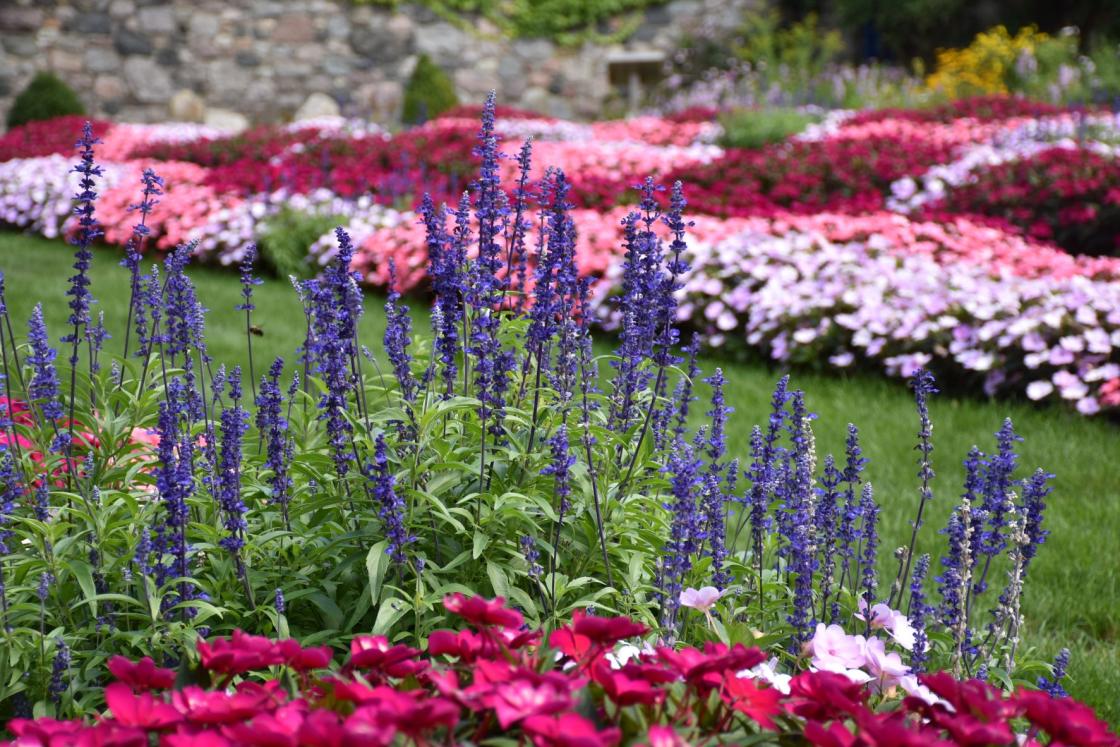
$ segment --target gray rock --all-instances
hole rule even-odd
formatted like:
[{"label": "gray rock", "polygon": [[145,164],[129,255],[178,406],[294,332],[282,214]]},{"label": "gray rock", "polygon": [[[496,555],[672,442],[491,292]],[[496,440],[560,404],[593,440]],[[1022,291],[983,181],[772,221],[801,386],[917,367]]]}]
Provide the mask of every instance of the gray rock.
[{"label": "gray rock", "polygon": [[191,16],[188,25],[188,34],[192,37],[211,37],[217,34],[221,25],[221,19],[215,14],[203,12],[199,12]]},{"label": "gray rock", "polygon": [[254,52],[250,50],[236,52],[235,59],[236,63],[242,67],[252,68],[260,65],[261,61],[258,55]]},{"label": "gray rock", "polygon": [[181,63],[179,52],[174,46],[169,46],[160,49],[156,52],[155,59],[158,64],[167,67],[176,67]]},{"label": "gray rock", "polygon": [[0,5],[0,31],[11,32],[33,32],[39,29],[44,20],[44,14],[41,9],[30,7],[18,7],[10,4]]},{"label": "gray rock", "polygon": [[99,75],[94,82],[93,91],[99,101],[121,100],[127,97],[128,90],[124,82],[119,77],[111,75]]},{"label": "gray rock", "polygon": [[349,74],[352,70],[352,66],[348,58],[340,55],[328,55],[323,58],[322,65],[323,71],[332,76],[344,76]]},{"label": "gray rock", "polygon": [[108,13],[92,12],[85,13],[79,13],[72,21],[70,27],[74,32],[81,34],[111,34],[113,23]]},{"label": "gray rock", "polygon": [[6,52],[18,57],[32,57],[37,55],[39,51],[35,37],[31,35],[13,33],[0,36],[0,42]]},{"label": "gray rock", "polygon": [[312,19],[309,15],[302,13],[289,13],[279,17],[272,33],[273,41],[284,43],[299,44],[305,44],[311,42],[315,39],[315,32]]},{"label": "gray rock", "polygon": [[241,132],[248,128],[249,122],[245,116],[237,112],[230,110],[218,108],[212,108],[207,111],[204,121],[205,126],[213,127],[234,134]]},{"label": "gray rock", "polygon": [[135,13],[136,7],[132,0],[113,0],[109,5],[109,14],[114,18],[126,18]]},{"label": "gray rock", "polygon": [[385,18],[375,17],[366,25],[353,27],[348,38],[351,49],[358,55],[377,64],[387,64],[411,54],[415,36],[410,22],[403,24],[393,19],[388,23],[380,23]]},{"label": "gray rock", "polygon": [[85,66],[89,71],[97,73],[110,71],[118,69],[121,63],[120,57],[113,50],[108,48],[91,46],[85,50]]},{"label": "gray rock", "polygon": [[336,117],[340,115],[340,108],[334,99],[327,95],[319,92],[311,93],[293,116],[294,121],[300,121],[325,117]]},{"label": "gray rock", "polygon": [[169,105],[169,114],[172,121],[193,122],[203,122],[206,114],[206,108],[204,100],[194,92],[188,89],[181,89],[172,96]]},{"label": "gray rock", "polygon": [[113,38],[115,49],[122,55],[139,55],[146,56],[151,54],[153,50],[153,45],[148,37],[138,33],[123,28],[119,28]]},{"label": "gray rock", "polygon": [[129,57],[124,64],[124,77],[136,99],[143,103],[160,103],[168,101],[172,93],[172,86],[170,78],[166,71],[139,57]]},{"label": "gray rock", "polygon": [[472,40],[464,31],[446,22],[441,21],[437,23],[418,27],[415,36],[415,46],[417,52],[429,55],[438,64],[447,68],[461,64]]},{"label": "gray rock", "polygon": [[347,39],[351,30],[351,25],[347,16],[341,12],[330,16],[327,21],[326,30],[328,37],[335,39]]},{"label": "gray rock", "polygon": [[137,14],[138,28],[145,33],[174,33],[177,29],[177,24],[175,19],[174,10],[171,4],[157,6],[142,7]]}]

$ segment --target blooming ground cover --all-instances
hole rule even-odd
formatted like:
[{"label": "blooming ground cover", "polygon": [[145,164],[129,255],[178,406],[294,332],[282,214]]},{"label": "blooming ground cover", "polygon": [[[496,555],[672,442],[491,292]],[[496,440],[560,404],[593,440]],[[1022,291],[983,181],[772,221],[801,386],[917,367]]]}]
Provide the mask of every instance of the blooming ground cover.
[{"label": "blooming ground cover", "polygon": [[[753,429],[743,464],[728,451],[727,378],[697,369],[698,336],[685,346],[676,327],[690,260],[680,187],[663,207],[652,179],[624,223],[618,343],[608,366],[595,362],[589,326],[597,304],[577,264],[576,235],[564,172],[549,172],[534,203],[518,188],[507,204],[493,114],[484,112],[479,175],[455,217],[426,200],[421,209],[434,296],[431,343],[413,344],[413,323],[390,275],[381,365],[360,344],[361,297],[352,238],[341,228],[320,277],[295,283],[306,324],[294,364],[253,362],[255,288],[252,250],[240,262],[247,368],[219,366],[206,343],[205,313],[187,268],[190,244],[146,270],[140,251],[165,186],[151,170],[142,174],[122,275],[130,285],[121,359],[111,360],[89,280],[100,176],[90,128],[81,142],[75,261],[61,368],[40,304],[33,310],[24,347],[4,319],[7,424],[3,459],[8,570],[3,610],[10,637],[6,707],[69,717],[99,708],[100,663],[110,653],[148,654],[193,671],[191,646],[199,635],[202,670],[223,673],[219,690],[248,670],[285,663],[300,671],[321,668],[325,652],[235,635],[233,648],[213,636],[237,628],[339,646],[363,628],[389,637],[354,639],[354,668],[400,664],[388,677],[416,676],[425,666],[389,640],[433,644],[449,611],[476,625],[483,650],[536,648],[521,621],[555,630],[548,636],[608,697],[588,715],[548,719],[584,682],[558,682],[524,667],[485,673],[469,691],[440,676],[435,699],[372,691],[392,707],[328,706],[317,687],[283,716],[289,732],[303,710],[323,711],[316,744],[363,734],[376,744],[417,727],[409,707],[447,715],[434,721],[450,731],[465,708],[513,699],[527,737],[542,744],[662,738],[653,721],[621,719],[629,694],[684,679],[685,694],[649,694],[648,704],[674,698],[676,730],[795,732],[819,744],[946,736],[1009,744],[1020,733],[1070,744],[1113,744],[1104,726],[1063,696],[1067,653],[1048,666],[1023,642],[1025,581],[1047,549],[1051,474],[1022,462],[1015,425],[1005,420],[991,445],[965,457],[964,495],[938,538],[920,530],[934,502],[930,402],[937,392],[928,370],[912,372],[918,449],[917,518],[892,571],[880,576],[886,524],[865,473],[858,429],[848,425],[837,459],[819,456],[805,393],[779,380],[767,426]],[[122,738],[146,739],[128,728],[197,730],[204,722],[271,719],[281,691],[245,682],[232,694],[179,690],[167,705],[114,685],[104,692]],[[965,715],[955,677],[995,681],[1017,694],[986,712]],[[637,642],[637,664],[603,658],[623,638]],[[814,709],[841,687],[853,706],[825,714]],[[695,685],[726,703],[726,718],[691,698]],[[116,675],[141,690],[154,682],[117,660]],[[76,726],[13,722],[26,738]],[[468,635],[444,651],[470,657],[479,638]],[[470,595],[478,591],[511,599],[517,613]],[[888,715],[900,700],[914,718]],[[641,658],[646,642],[663,668]],[[261,654],[246,666],[235,652]],[[518,174],[531,174],[526,148]],[[79,612],[58,600],[84,599]]]},{"label": "blooming ground cover", "polygon": [[[582,271],[595,279],[597,300],[617,292],[621,262],[621,218],[635,198],[631,186],[648,174],[685,183],[689,205],[690,271],[682,289],[681,324],[703,332],[706,345],[750,350],[772,360],[907,376],[919,365],[935,369],[946,386],[1066,403],[1085,416],[1120,409],[1120,305],[1117,300],[1120,181],[1114,153],[1120,127],[1114,116],[999,97],[959,101],[936,109],[834,114],[793,140],[751,151],[722,149],[713,115],[576,124],[517,111],[501,111],[495,125],[505,157],[498,167],[507,185],[517,184],[517,153],[523,138],[533,138],[537,157],[525,187],[537,187],[547,165],[564,169],[579,218],[577,253]],[[231,266],[238,263],[270,218],[285,206],[302,214],[334,216],[351,230],[364,283],[385,288],[393,258],[403,291],[426,287],[427,248],[417,215],[418,185],[453,207],[477,163],[470,108],[396,135],[362,123],[333,120],[255,129],[231,139],[190,125],[96,125],[95,132],[107,140],[102,209],[107,241],[125,240],[134,183],[145,167],[157,170],[168,189],[149,217],[150,246],[165,251],[192,240],[200,257]],[[74,120],[17,127],[0,143],[0,220],[50,237],[74,232],[69,201],[74,175],[67,176]],[[308,249],[321,264],[331,258],[335,242],[329,233]]]}]

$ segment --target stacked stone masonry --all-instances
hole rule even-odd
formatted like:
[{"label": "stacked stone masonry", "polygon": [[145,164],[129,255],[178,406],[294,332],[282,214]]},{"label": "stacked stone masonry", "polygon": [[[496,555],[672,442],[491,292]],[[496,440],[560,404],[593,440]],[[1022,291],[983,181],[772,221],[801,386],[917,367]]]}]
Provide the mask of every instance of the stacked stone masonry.
[{"label": "stacked stone masonry", "polygon": [[557,117],[594,118],[625,96],[608,77],[609,60],[628,55],[671,55],[684,37],[733,27],[745,9],[756,5],[758,0],[676,0],[647,9],[637,29],[621,43],[562,46],[546,39],[507,39],[485,20],[457,26],[420,5],[402,3],[394,7],[335,0],[0,0],[0,117],[5,116],[13,98],[37,70],[49,69],[71,85],[94,115],[137,122],[183,119],[229,126],[335,112],[389,123],[399,117],[403,89],[419,54],[425,53],[450,74],[463,101],[478,101],[495,89],[502,103],[536,109]]}]

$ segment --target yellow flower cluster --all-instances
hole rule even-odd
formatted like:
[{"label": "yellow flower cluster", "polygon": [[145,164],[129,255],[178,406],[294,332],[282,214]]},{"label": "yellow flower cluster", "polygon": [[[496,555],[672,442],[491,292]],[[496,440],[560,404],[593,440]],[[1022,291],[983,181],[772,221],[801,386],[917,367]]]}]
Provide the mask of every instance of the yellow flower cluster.
[{"label": "yellow flower cluster", "polygon": [[950,98],[957,98],[971,95],[1008,93],[1010,80],[1017,77],[1016,64],[1033,61],[1036,49],[1051,39],[1034,26],[1022,27],[1014,37],[1001,25],[978,34],[967,48],[940,50],[937,55],[936,70],[925,79],[927,87]]}]

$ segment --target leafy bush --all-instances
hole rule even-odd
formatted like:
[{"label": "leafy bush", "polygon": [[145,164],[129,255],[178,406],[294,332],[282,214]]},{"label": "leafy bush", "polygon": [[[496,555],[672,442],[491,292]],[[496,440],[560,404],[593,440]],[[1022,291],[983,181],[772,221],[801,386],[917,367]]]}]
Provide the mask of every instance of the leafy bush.
[{"label": "leafy bush", "polygon": [[402,118],[405,123],[412,124],[420,123],[436,117],[459,103],[453,83],[446,73],[423,53],[418,59],[415,67],[405,87]]},{"label": "leafy bush", "polygon": [[800,110],[787,108],[768,108],[753,110],[737,110],[721,115],[720,121],[724,128],[722,143],[725,147],[753,149],[784,141],[789,137],[800,132],[817,118]]},{"label": "leafy bush", "polygon": [[[359,336],[363,302],[351,264],[354,247],[340,228],[337,252],[319,277],[297,283],[307,324],[292,367],[277,358],[266,371],[224,369],[206,351],[205,315],[186,269],[192,248],[183,246],[146,274],[131,242],[124,262],[131,276],[130,329],[113,331],[132,356],[108,366],[88,278],[97,181],[91,130],[82,138],[76,258],[62,368],[38,307],[28,325],[27,345],[0,337],[8,396],[0,462],[0,627],[8,631],[0,661],[0,707],[8,714],[80,715],[100,707],[98,664],[117,653],[179,663],[199,638],[244,630],[341,648],[358,632],[387,637],[369,643],[375,660],[391,642],[419,644],[447,622],[443,599],[477,591],[511,600],[531,626],[555,627],[582,610],[630,617],[666,639],[743,649],[742,640],[768,648],[791,676],[811,664],[798,654],[833,623],[889,629],[898,651],[877,650],[877,662],[899,677],[939,667],[1021,686],[1050,671],[1020,647],[1022,582],[1047,533],[1042,525],[1049,475],[1019,473],[1015,430],[1005,422],[992,455],[970,452],[965,496],[942,541],[918,530],[931,493],[930,374],[915,375],[921,487],[913,533],[904,538],[894,579],[880,584],[878,555],[879,516],[853,425],[842,457],[818,459],[807,399],[780,380],[766,425],[754,431],[747,470],[727,450],[723,373],[702,378],[695,362],[698,340],[681,349],[675,324],[686,226],[679,186],[662,209],[652,178],[642,187],[640,208],[626,219],[619,345],[602,371],[591,349],[589,285],[578,278],[565,175],[550,171],[537,210],[519,189],[510,205],[501,190],[491,108],[483,117],[481,175],[454,220],[427,200],[422,208],[434,298],[432,341],[414,344],[409,310],[390,292],[381,359],[368,354]],[[252,325],[254,268],[244,263],[242,310]],[[707,393],[707,421],[693,433],[693,400]],[[148,175],[138,209],[145,216],[160,191]],[[525,246],[526,221],[546,226],[541,245]],[[920,547],[946,546],[943,557],[915,552]],[[494,610],[491,624],[512,616]]]},{"label": "leafy bush", "polygon": [[[574,44],[590,38],[605,40],[622,40],[637,28],[641,12],[648,7],[664,4],[668,0],[421,0],[421,4],[448,20],[472,28],[475,17],[482,16],[493,23],[508,36],[549,38],[563,44]],[[396,7],[400,0],[355,0],[386,6]]]},{"label": "leafy bush", "polygon": [[[419,744],[489,744],[500,740],[546,747],[611,747],[619,743],[652,745],[809,743],[818,745],[871,744],[950,744],[1015,745],[1023,727],[1052,744],[1115,747],[1119,742],[1089,708],[1063,695],[1057,680],[1044,692],[1019,692],[1009,696],[981,680],[959,682],[947,674],[900,677],[890,656],[879,658],[882,637],[866,641],[868,666],[878,674],[876,685],[866,688],[837,671],[806,671],[793,678],[776,674],[761,649],[719,644],[678,650],[664,644],[641,651],[632,641],[649,631],[627,618],[580,615],[545,638],[543,630],[523,630],[523,615],[495,600],[451,594],[442,605],[468,623],[468,630],[433,632],[424,651],[369,634],[353,637],[345,665],[334,671],[331,649],[243,634],[200,643],[188,685],[173,689],[177,673],[145,659],[135,663],[116,656],[107,663],[116,681],[104,690],[112,715],[93,723],[18,720],[9,725],[21,744],[150,744],[277,745],[388,745],[407,740]],[[855,638],[821,626],[809,647],[818,664],[852,656]],[[900,688],[912,695],[896,705],[892,693]],[[225,685],[240,678],[235,692]]]},{"label": "leafy bush", "polygon": [[263,264],[277,276],[281,278],[293,277],[306,278],[314,274],[315,270],[310,263],[308,248],[324,234],[343,222],[342,216],[307,213],[284,207],[274,216],[267,219],[264,231],[257,242]]},{"label": "leafy bush", "polygon": [[84,107],[74,91],[64,82],[51,72],[38,72],[15,99],[8,113],[7,126],[11,128],[34,121],[45,120],[68,115],[85,114]]}]

